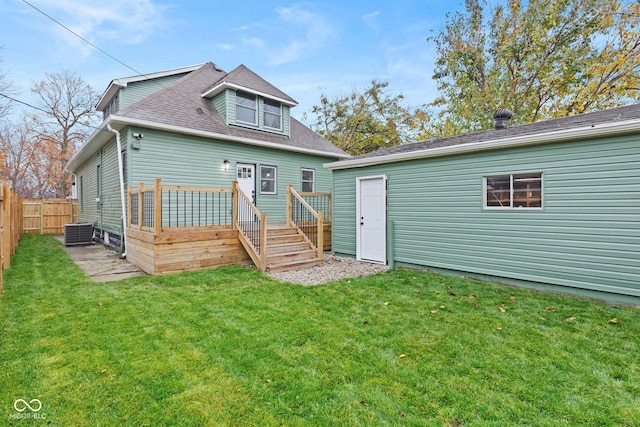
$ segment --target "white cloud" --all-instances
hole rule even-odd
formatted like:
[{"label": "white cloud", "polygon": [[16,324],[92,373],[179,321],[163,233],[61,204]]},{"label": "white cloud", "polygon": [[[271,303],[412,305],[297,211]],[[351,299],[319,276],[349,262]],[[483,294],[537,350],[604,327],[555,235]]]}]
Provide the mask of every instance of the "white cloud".
[{"label": "white cloud", "polygon": [[381,29],[378,21],[378,17],[381,15],[381,11],[375,11],[362,16],[362,19],[366,25],[373,29],[373,30],[378,31]]},{"label": "white cloud", "polygon": [[[38,8],[83,37],[91,41],[98,40],[104,40],[130,44],[137,44],[149,37],[156,29],[163,24],[162,15],[162,10],[154,4],[152,0],[113,0],[105,3],[89,2],[82,0],[44,0],[38,3]],[[72,39],[65,37],[68,41]]]},{"label": "white cloud", "polygon": [[219,49],[225,51],[230,51],[234,49],[234,46],[230,44],[224,43],[219,43],[215,46]]},{"label": "white cloud", "polygon": [[[251,46],[260,48],[271,65],[280,65],[292,62],[311,53],[325,44],[335,34],[335,30],[329,22],[321,15],[306,9],[304,4],[297,4],[290,7],[282,7],[275,9],[278,19],[267,28],[262,28],[267,26],[260,25],[263,30],[273,36],[271,40],[289,40],[288,42],[277,46],[273,42],[269,44],[262,39],[257,43],[258,38],[244,38],[244,43]],[[244,30],[250,29],[258,25],[240,27]]]}]

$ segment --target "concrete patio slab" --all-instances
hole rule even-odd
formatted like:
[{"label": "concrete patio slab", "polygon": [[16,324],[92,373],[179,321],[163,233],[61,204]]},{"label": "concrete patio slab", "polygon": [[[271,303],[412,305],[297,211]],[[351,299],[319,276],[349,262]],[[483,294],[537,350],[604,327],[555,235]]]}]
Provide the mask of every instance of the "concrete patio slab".
[{"label": "concrete patio slab", "polygon": [[[132,277],[147,275],[142,270],[120,257],[120,254],[101,244],[95,242],[91,245],[83,246],[64,246],[64,248],[74,262],[95,282],[104,282],[120,280]],[[53,236],[64,245],[64,235]]]}]

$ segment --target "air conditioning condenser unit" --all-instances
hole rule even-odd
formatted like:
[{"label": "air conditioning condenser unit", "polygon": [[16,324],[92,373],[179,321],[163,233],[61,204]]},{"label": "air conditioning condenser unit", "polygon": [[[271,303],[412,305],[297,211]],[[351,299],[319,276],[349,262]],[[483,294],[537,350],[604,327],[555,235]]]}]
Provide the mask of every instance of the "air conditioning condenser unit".
[{"label": "air conditioning condenser unit", "polygon": [[64,238],[65,246],[86,245],[92,244],[93,224],[89,223],[70,223],[64,225]]}]

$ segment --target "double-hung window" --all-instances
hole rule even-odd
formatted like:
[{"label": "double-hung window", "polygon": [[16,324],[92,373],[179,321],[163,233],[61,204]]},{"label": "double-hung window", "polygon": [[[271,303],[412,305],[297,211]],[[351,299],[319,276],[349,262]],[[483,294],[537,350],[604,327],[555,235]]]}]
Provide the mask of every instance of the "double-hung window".
[{"label": "double-hung window", "polygon": [[303,168],[301,171],[301,192],[315,192],[315,170],[311,169]]},{"label": "double-hung window", "polygon": [[236,91],[236,121],[243,124],[247,124],[255,126],[257,125],[257,99],[255,95],[240,91]]},{"label": "double-hung window", "polygon": [[277,168],[274,166],[260,165],[260,194],[277,194]]},{"label": "double-hung window", "polygon": [[484,208],[491,209],[534,208],[542,208],[542,173],[528,173],[526,174],[516,174],[488,176],[484,178]]},{"label": "double-hung window", "polygon": [[277,130],[282,130],[282,112],[281,103],[267,99],[264,99],[264,110],[263,115],[264,127]]}]

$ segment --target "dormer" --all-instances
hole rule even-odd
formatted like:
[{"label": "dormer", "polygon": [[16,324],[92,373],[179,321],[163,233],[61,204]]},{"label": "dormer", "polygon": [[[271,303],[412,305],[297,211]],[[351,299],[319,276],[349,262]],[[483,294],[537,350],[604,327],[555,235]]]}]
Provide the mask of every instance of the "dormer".
[{"label": "dormer", "polygon": [[231,72],[200,96],[210,99],[213,104],[227,125],[245,128],[288,136],[290,135],[290,109],[298,104],[297,102],[242,65]]},{"label": "dormer", "polygon": [[111,114],[115,114],[119,111],[174,82],[189,73],[199,68],[204,64],[199,64],[191,66],[184,67],[152,73],[116,79],[112,80],[107,89],[103,94],[96,106],[96,111],[103,111],[103,119],[106,120]]}]

